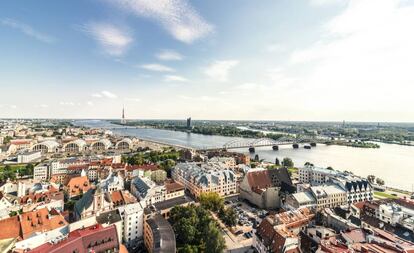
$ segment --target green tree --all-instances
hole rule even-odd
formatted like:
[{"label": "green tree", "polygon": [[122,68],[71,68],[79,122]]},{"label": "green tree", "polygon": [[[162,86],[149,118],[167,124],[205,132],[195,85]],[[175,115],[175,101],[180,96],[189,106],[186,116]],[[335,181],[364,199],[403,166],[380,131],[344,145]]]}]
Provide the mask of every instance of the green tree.
[{"label": "green tree", "polygon": [[26,165],[26,175],[33,175],[34,165],[30,163]]},{"label": "green tree", "polygon": [[210,192],[206,193],[202,193],[199,198],[202,208],[203,207],[214,212],[217,212],[221,210],[224,206],[224,202],[223,198],[218,195],[217,193],[213,192]]},{"label": "green tree", "polygon": [[224,252],[225,248],[226,248],[225,243],[225,241],[216,224],[212,223],[210,223],[206,230],[207,230],[205,234],[209,236],[204,238],[205,242],[205,252],[208,253],[219,253]]},{"label": "green tree", "polygon": [[276,166],[280,166],[280,162],[278,158],[275,159],[275,164]]},{"label": "green tree", "polygon": [[220,219],[226,224],[224,225],[231,227],[236,225],[237,221],[237,215],[233,208],[224,208],[220,210],[219,215]]},{"label": "green tree", "polygon": [[381,186],[382,186],[386,183],[385,182],[384,180],[380,178],[376,178],[376,183]]},{"label": "green tree", "polygon": [[199,251],[198,247],[195,245],[193,245],[185,244],[184,247],[183,247],[179,249],[178,250],[179,253],[198,253]]},{"label": "green tree", "polygon": [[282,164],[283,166],[288,167],[294,167],[294,164],[291,158],[286,157],[286,158],[283,159]]}]

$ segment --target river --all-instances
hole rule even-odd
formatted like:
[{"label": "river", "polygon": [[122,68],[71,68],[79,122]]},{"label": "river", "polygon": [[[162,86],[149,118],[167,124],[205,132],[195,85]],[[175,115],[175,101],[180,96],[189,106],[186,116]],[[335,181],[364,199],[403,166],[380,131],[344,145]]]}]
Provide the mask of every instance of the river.
[{"label": "river", "polygon": [[[274,162],[276,157],[281,160],[285,157],[290,157],[297,166],[301,166],[306,162],[310,162],[318,166],[325,167],[330,166],[338,170],[348,170],[353,172],[357,175],[366,176],[372,174],[383,179],[387,186],[413,191],[414,182],[414,146],[406,146],[391,144],[379,143],[382,148],[376,149],[358,148],[333,145],[319,145],[309,150],[304,148],[294,149],[290,146],[280,146],[279,151],[273,151],[271,147],[266,147],[256,148],[256,152],[250,155],[253,157],[258,154],[259,158],[267,161]],[[219,147],[231,140],[237,139],[232,137],[214,136],[186,133],[182,132],[147,128],[119,128],[117,129],[112,129],[113,133],[125,136],[130,136],[172,144],[190,147],[199,149],[204,148]],[[119,127],[106,121],[94,120],[78,121],[75,124],[89,127],[104,128]],[[240,152],[248,152],[248,149],[236,149]]]}]

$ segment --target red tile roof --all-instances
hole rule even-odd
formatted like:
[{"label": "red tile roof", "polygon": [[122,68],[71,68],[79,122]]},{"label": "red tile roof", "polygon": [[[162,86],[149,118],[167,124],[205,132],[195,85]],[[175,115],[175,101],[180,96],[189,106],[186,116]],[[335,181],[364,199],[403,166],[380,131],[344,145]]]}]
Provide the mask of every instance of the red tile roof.
[{"label": "red tile roof", "polygon": [[63,217],[58,213],[49,212],[47,208],[43,208],[41,209],[5,219],[0,221],[0,239],[15,238],[22,239],[26,239],[33,235],[34,233],[39,232],[46,232],[67,225],[67,223]]},{"label": "red tile roof", "polygon": [[99,224],[82,229],[79,229],[69,233],[68,237],[62,241],[56,244],[47,243],[32,250],[27,252],[34,253],[41,253],[45,252],[52,253],[68,253],[77,252],[81,253],[94,252],[103,252],[115,249],[119,250],[120,247],[115,225],[112,225],[105,228]]}]

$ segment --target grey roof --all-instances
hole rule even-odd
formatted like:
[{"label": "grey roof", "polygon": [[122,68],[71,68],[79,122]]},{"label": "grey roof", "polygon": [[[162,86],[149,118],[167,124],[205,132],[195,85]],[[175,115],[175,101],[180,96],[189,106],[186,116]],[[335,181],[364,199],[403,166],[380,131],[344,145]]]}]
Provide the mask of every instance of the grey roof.
[{"label": "grey roof", "polygon": [[211,163],[203,164],[200,166],[195,163],[178,163],[174,169],[176,173],[177,173],[184,177],[188,181],[190,181],[198,185],[206,187],[209,185],[218,185],[219,179],[222,178],[227,183],[235,182],[235,176],[233,171],[227,168],[221,163]]},{"label": "grey roof", "polygon": [[182,204],[193,202],[194,200],[189,197],[185,195],[184,196],[175,198],[160,202],[154,204],[156,210],[163,210],[171,208],[178,205],[184,205]]},{"label": "grey roof", "polygon": [[122,219],[117,208],[114,210],[103,213],[96,217],[97,222],[100,224],[113,224],[122,220]]},{"label": "grey roof", "polygon": [[151,228],[153,235],[153,240],[154,244],[153,247],[152,252],[161,253],[176,253],[176,247],[175,234],[172,227],[168,222],[163,216],[159,214],[155,214],[155,215],[148,219],[147,222]]}]

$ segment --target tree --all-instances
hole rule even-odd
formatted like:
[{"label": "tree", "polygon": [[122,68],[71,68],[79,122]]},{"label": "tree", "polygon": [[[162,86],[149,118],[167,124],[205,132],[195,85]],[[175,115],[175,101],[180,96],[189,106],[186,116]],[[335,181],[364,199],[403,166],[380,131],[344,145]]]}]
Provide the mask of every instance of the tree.
[{"label": "tree", "polygon": [[206,230],[207,230],[205,234],[209,236],[204,238],[205,242],[205,252],[208,253],[220,253],[224,251],[226,247],[225,245],[225,241],[222,235],[217,227],[217,225],[212,222],[211,222],[207,228]]},{"label": "tree", "polygon": [[377,178],[376,177],[376,182],[378,185],[383,186],[385,183],[383,179]]},{"label": "tree", "polygon": [[26,175],[33,175],[34,165],[30,163],[26,165]]},{"label": "tree", "polygon": [[288,167],[293,167],[294,165],[293,160],[287,157],[283,159],[282,164],[283,166]]},{"label": "tree", "polygon": [[226,224],[224,225],[231,227],[236,225],[237,221],[237,215],[233,208],[222,208],[219,212],[219,216],[221,220]]},{"label": "tree", "polygon": [[216,212],[220,211],[224,206],[224,202],[223,198],[218,195],[217,193],[213,192],[210,192],[206,193],[202,193],[199,198],[201,205],[204,208],[211,211]]},{"label": "tree", "polygon": [[330,166],[329,166],[325,169],[329,170],[333,170],[334,169]]},{"label": "tree", "polygon": [[178,249],[178,252],[181,253],[198,253],[199,251],[197,246],[196,245],[192,245],[186,244],[180,249]]},{"label": "tree", "polygon": [[375,175],[368,175],[367,178],[368,180],[371,184],[375,182],[375,177],[376,179]]},{"label": "tree", "polygon": [[276,158],[275,161],[275,165],[280,166],[280,162],[278,158]]}]

